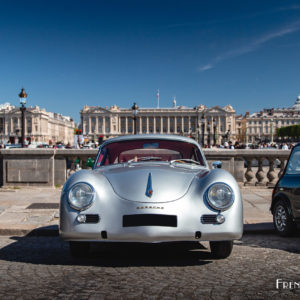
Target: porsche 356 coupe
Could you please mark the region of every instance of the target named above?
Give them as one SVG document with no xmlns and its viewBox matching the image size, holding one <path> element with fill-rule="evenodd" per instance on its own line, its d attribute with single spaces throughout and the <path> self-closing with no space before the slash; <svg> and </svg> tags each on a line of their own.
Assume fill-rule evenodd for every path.
<svg viewBox="0 0 300 300">
<path fill-rule="evenodd" d="M 153 243 L 179 241 L 209 241 L 211 253 L 216 258 L 227 258 L 231 253 L 234 239 L 241 238 L 243 230 L 243 211 L 240 191 L 237 183 L 230 173 L 220 168 L 222 162 L 215 162 L 211 170 L 199 145 L 195 140 L 186 137 L 170 135 L 132 135 L 113 138 L 105 141 L 100 147 L 92 170 L 81 170 L 70 176 L 63 187 L 60 205 L 60 235 L 64 240 L 69 241 L 71 254 L 75 256 L 82 256 L 88 253 L 91 242 L 130 242 Z"/>
</svg>

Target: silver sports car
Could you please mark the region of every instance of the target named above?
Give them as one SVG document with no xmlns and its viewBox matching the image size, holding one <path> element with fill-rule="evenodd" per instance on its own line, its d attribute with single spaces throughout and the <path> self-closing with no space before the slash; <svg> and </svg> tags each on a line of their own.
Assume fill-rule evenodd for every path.
<svg viewBox="0 0 300 300">
<path fill-rule="evenodd" d="M 150 243 L 180 241 L 209 241 L 212 255 L 217 258 L 224 258 L 230 255 L 233 245 L 233 240 L 241 238 L 243 230 L 243 212 L 241 196 L 238 185 L 232 175 L 221 168 L 221 162 L 213 163 L 214 168 L 210 170 L 202 151 L 197 142 L 192 139 L 179 136 L 165 135 L 133 135 L 113 138 L 106 141 L 101 145 L 92 170 L 81 170 L 69 177 L 64 186 L 61 197 L 60 208 L 60 234 L 63 239 L 70 242 L 70 251 L 73 256 L 81 256 L 87 254 L 91 242 L 137 242 Z"/>
</svg>

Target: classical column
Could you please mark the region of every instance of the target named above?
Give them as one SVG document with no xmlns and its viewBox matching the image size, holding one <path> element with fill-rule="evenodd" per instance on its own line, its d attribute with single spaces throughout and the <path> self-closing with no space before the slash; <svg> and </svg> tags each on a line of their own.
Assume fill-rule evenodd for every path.
<svg viewBox="0 0 300 300">
<path fill-rule="evenodd" d="M 107 133 L 106 132 L 106 120 L 104 115 L 103 118 L 103 125 L 102 126 L 103 130 L 103 134 Z"/>
<path fill-rule="evenodd" d="M 109 127 L 109 134 L 112 134 L 113 130 L 113 128 L 112 119 L 113 119 L 111 115 L 109 118 L 110 129 Z"/>
<path fill-rule="evenodd" d="M 98 135 L 99 132 L 99 129 L 98 116 L 96 116 L 95 119 L 96 119 L 95 122 L 95 128 L 96 126 L 95 131 Z"/>
<path fill-rule="evenodd" d="M 156 118 L 157 117 L 153 116 L 153 133 L 156 133 Z"/>
<path fill-rule="evenodd" d="M 208 127 L 208 118 L 205 118 L 205 124 L 204 128 L 205 132 L 205 144 L 208 144 L 208 134 L 209 136 Z"/>
<path fill-rule="evenodd" d="M 161 115 L 160 120 L 160 126 L 161 124 L 160 129 L 160 133 L 163 133 L 163 118 Z"/>
<path fill-rule="evenodd" d="M 188 120 L 188 133 L 192 132 L 191 131 L 191 118 L 189 115 Z"/>
<path fill-rule="evenodd" d="M 88 117 L 89 123 L 89 128 L 88 132 L 90 135 L 91 131 L 91 122 L 92 124 L 91 120 L 91 116 Z"/>
<path fill-rule="evenodd" d="M 181 130 L 183 134 L 184 132 L 184 118 L 182 115 L 181 120 Z"/>
<path fill-rule="evenodd" d="M 167 120 L 167 133 L 170 134 L 170 118 L 168 115 Z"/>
<path fill-rule="evenodd" d="M 218 138 L 217 143 L 220 144 L 221 144 L 221 141 L 220 136 L 222 136 L 221 129 L 221 118 L 222 117 L 218 116 L 217 121 L 217 130 Z"/>
<path fill-rule="evenodd" d="M 174 120 L 174 133 L 177 133 L 177 118 L 175 115 Z"/>
<path fill-rule="evenodd" d="M 149 118 L 147 115 L 146 120 L 146 133 L 149 134 Z"/>
<path fill-rule="evenodd" d="M 125 116 L 125 133 L 128 134 L 128 118 L 129 117 Z"/>
<path fill-rule="evenodd" d="M 139 116 L 139 131 L 142 135 L 143 131 L 143 117 L 141 116 Z"/>
</svg>

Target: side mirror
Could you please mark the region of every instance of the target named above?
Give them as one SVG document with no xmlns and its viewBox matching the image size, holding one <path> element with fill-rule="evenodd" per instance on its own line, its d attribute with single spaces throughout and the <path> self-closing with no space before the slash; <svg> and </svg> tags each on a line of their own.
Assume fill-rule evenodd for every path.
<svg viewBox="0 0 300 300">
<path fill-rule="evenodd" d="M 216 161 L 212 163 L 212 165 L 213 169 L 220 168 L 222 168 L 222 162 L 220 161 Z"/>
</svg>

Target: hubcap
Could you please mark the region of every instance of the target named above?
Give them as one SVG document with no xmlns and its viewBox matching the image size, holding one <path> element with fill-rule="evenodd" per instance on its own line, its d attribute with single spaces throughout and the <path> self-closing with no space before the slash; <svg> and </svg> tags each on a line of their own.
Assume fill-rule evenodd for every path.
<svg viewBox="0 0 300 300">
<path fill-rule="evenodd" d="M 275 220 L 276 226 L 279 231 L 284 231 L 286 227 L 287 215 L 286 211 L 284 207 L 280 205 L 280 206 L 277 207 L 275 214 Z"/>
</svg>

